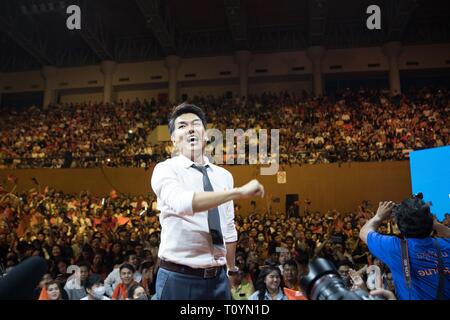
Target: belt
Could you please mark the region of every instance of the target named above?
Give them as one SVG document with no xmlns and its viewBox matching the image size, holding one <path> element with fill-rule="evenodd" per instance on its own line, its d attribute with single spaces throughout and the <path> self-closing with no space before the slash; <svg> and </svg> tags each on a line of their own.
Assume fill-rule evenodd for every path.
<svg viewBox="0 0 450 320">
<path fill-rule="evenodd" d="M 220 272 L 220 271 L 224 269 L 224 266 L 219 267 L 201 268 L 193 268 L 183 265 L 178 264 L 164 260 L 160 260 L 160 267 L 161 267 L 170 271 L 191 275 L 192 275 L 204 278 L 213 278 L 217 276 Z"/>
</svg>

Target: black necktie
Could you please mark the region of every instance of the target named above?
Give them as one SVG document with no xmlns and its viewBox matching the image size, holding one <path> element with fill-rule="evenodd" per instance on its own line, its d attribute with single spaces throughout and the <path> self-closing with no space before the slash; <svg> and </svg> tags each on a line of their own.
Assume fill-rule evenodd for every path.
<svg viewBox="0 0 450 320">
<path fill-rule="evenodd" d="M 220 225 L 220 219 L 219 212 L 217 207 L 208 210 L 208 222 L 210 233 L 212 237 L 212 241 L 214 245 L 223 247 L 223 238 Z M 194 164 L 191 166 L 203 174 L 203 186 L 205 192 L 213 192 L 214 190 L 209 179 L 207 172 L 207 166 L 209 165 L 203 166 L 198 166 Z"/>
</svg>

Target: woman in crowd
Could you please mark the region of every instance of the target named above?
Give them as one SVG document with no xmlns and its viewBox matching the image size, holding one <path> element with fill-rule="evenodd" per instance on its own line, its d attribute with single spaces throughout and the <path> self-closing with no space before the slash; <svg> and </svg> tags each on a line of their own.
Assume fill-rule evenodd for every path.
<svg viewBox="0 0 450 320">
<path fill-rule="evenodd" d="M 288 300 L 286 296 L 283 291 L 281 284 L 281 280 L 282 276 L 279 268 L 275 266 L 267 266 L 262 269 L 259 275 L 258 279 L 256 283 L 256 290 L 249 298 L 249 300 Z"/>
<path fill-rule="evenodd" d="M 136 283 L 135 283 L 128 288 L 128 300 L 147 300 L 149 299 L 148 296 L 145 291 L 144 287 Z"/>
<path fill-rule="evenodd" d="M 58 281 L 52 280 L 47 283 L 45 289 L 46 289 L 47 297 L 48 298 L 44 300 L 63 300 L 62 290 L 60 285 Z"/>
</svg>

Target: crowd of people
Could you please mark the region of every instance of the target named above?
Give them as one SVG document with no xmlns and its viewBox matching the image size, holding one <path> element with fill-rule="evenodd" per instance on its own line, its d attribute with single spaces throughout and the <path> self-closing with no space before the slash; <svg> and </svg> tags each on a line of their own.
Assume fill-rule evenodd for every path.
<svg viewBox="0 0 450 320">
<path fill-rule="evenodd" d="M 274 154 L 282 164 L 309 164 L 357 161 L 405 160 L 411 150 L 449 145 L 450 97 L 448 89 L 421 88 L 412 90 L 400 96 L 392 96 L 380 90 L 346 90 L 339 94 L 314 98 L 305 93 L 269 93 L 256 96 L 250 96 L 246 99 L 221 97 L 194 97 L 188 100 L 205 110 L 208 121 L 225 134 L 225 129 L 280 129 L 280 154 Z M 77 167 L 82 168 L 107 166 L 114 167 L 149 167 L 169 156 L 173 150 L 170 142 L 150 143 L 150 134 L 159 125 L 166 123 L 172 107 L 165 102 L 137 101 L 121 101 L 111 104 L 72 104 L 56 105 L 42 109 L 33 106 L 22 110 L 3 110 L 0 116 L 0 168 L 34 168 L 38 167 L 65 168 Z"/>
<path fill-rule="evenodd" d="M 155 286 L 159 265 L 158 252 L 161 228 L 153 194 L 137 197 L 113 192 L 100 198 L 87 192 L 71 194 L 40 186 L 35 180 L 36 187 L 25 192 L 8 191 L 0 186 L 0 270 L 3 275 L 29 257 L 38 255 L 47 261 L 48 269 L 35 291 L 35 300 L 98 300 L 155 299 Z M 280 148 L 278 156 L 282 164 L 311 164 L 354 161 L 407 160 L 410 150 L 450 145 L 450 97 L 448 89 L 421 88 L 396 97 L 374 90 L 347 91 L 331 96 L 313 98 L 304 93 L 299 95 L 286 93 L 250 96 L 246 99 L 233 98 L 195 97 L 189 101 L 204 109 L 210 122 L 223 133 L 227 129 L 280 129 Z M 382 261 L 371 254 L 359 231 L 375 216 L 375 208 L 365 200 L 354 212 L 343 214 L 333 209 L 327 212 L 313 212 L 309 204 L 298 211 L 289 208 L 285 214 L 266 208 L 257 208 L 255 202 L 248 213 L 235 204 L 235 222 L 238 235 L 236 262 L 239 272 L 229 278 L 232 298 L 236 300 L 303 300 L 309 297 L 300 285 L 300 280 L 308 274 L 310 261 L 320 257 L 326 259 L 335 267 L 348 290 L 360 290 L 373 293 L 385 290 L 395 299 L 395 290 L 392 273 Z M 173 150 L 169 141 L 153 145 L 149 144 L 151 132 L 159 125 L 166 124 L 172 106 L 162 103 L 135 100 L 110 104 L 82 104 L 56 105 L 46 108 L 31 107 L 21 110 L 4 110 L 0 116 L 0 168 L 36 168 L 149 167 L 169 157 Z M 388 219 L 376 227 L 380 234 L 400 234 L 396 224 Z M 446 214 L 443 225 L 450 227 L 450 215 Z M 7 179 L 14 185 L 18 182 L 12 176 Z"/>
<path fill-rule="evenodd" d="M 150 209 L 154 200 L 152 195 L 135 197 L 114 193 L 101 199 L 83 191 L 77 195 L 68 194 L 51 189 L 34 188 L 25 193 L 5 192 L 0 199 L 0 255 L 2 272 L 7 274 L 15 266 L 29 256 L 41 256 L 48 262 L 48 271 L 35 291 L 35 299 L 105 300 L 112 299 L 149 299 L 155 296 L 155 286 L 157 271 L 159 266 L 158 255 L 160 228 L 158 213 Z M 365 200 L 353 213 L 344 215 L 334 210 L 322 213 L 309 211 L 308 207 L 297 214 L 291 212 L 286 215 L 259 209 L 254 203 L 250 212 L 241 212 L 239 205 L 235 207 L 236 216 L 235 222 L 239 235 L 236 257 L 239 274 L 230 278 L 232 299 L 307 299 L 299 284 L 299 279 L 308 273 L 308 262 L 317 257 L 324 257 L 334 264 L 349 288 L 356 287 L 367 290 L 382 289 L 394 291 L 391 272 L 381 261 L 371 255 L 366 245 L 359 238 L 359 232 L 364 223 L 373 216 L 371 205 Z M 379 226 L 379 232 L 389 234 L 399 232 L 390 221 Z M 446 215 L 444 224 L 450 227 L 450 215 Z"/>
</svg>

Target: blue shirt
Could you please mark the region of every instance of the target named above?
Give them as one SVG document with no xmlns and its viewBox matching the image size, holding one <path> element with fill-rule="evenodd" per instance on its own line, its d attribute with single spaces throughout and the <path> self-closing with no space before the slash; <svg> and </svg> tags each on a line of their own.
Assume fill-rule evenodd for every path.
<svg viewBox="0 0 450 320">
<path fill-rule="evenodd" d="M 411 271 L 411 290 L 407 288 L 401 261 L 401 239 L 395 236 L 389 236 L 380 234 L 372 231 L 367 235 L 367 244 L 371 253 L 385 263 L 391 270 L 394 282 L 397 297 L 402 300 L 435 300 L 437 297 L 437 289 L 439 281 L 439 274 L 437 268 L 437 250 L 433 238 L 429 237 L 421 239 L 417 238 L 407 238 L 409 260 Z M 441 252 L 445 277 L 444 296 L 446 300 L 450 299 L 450 239 L 437 238 Z"/>
</svg>

